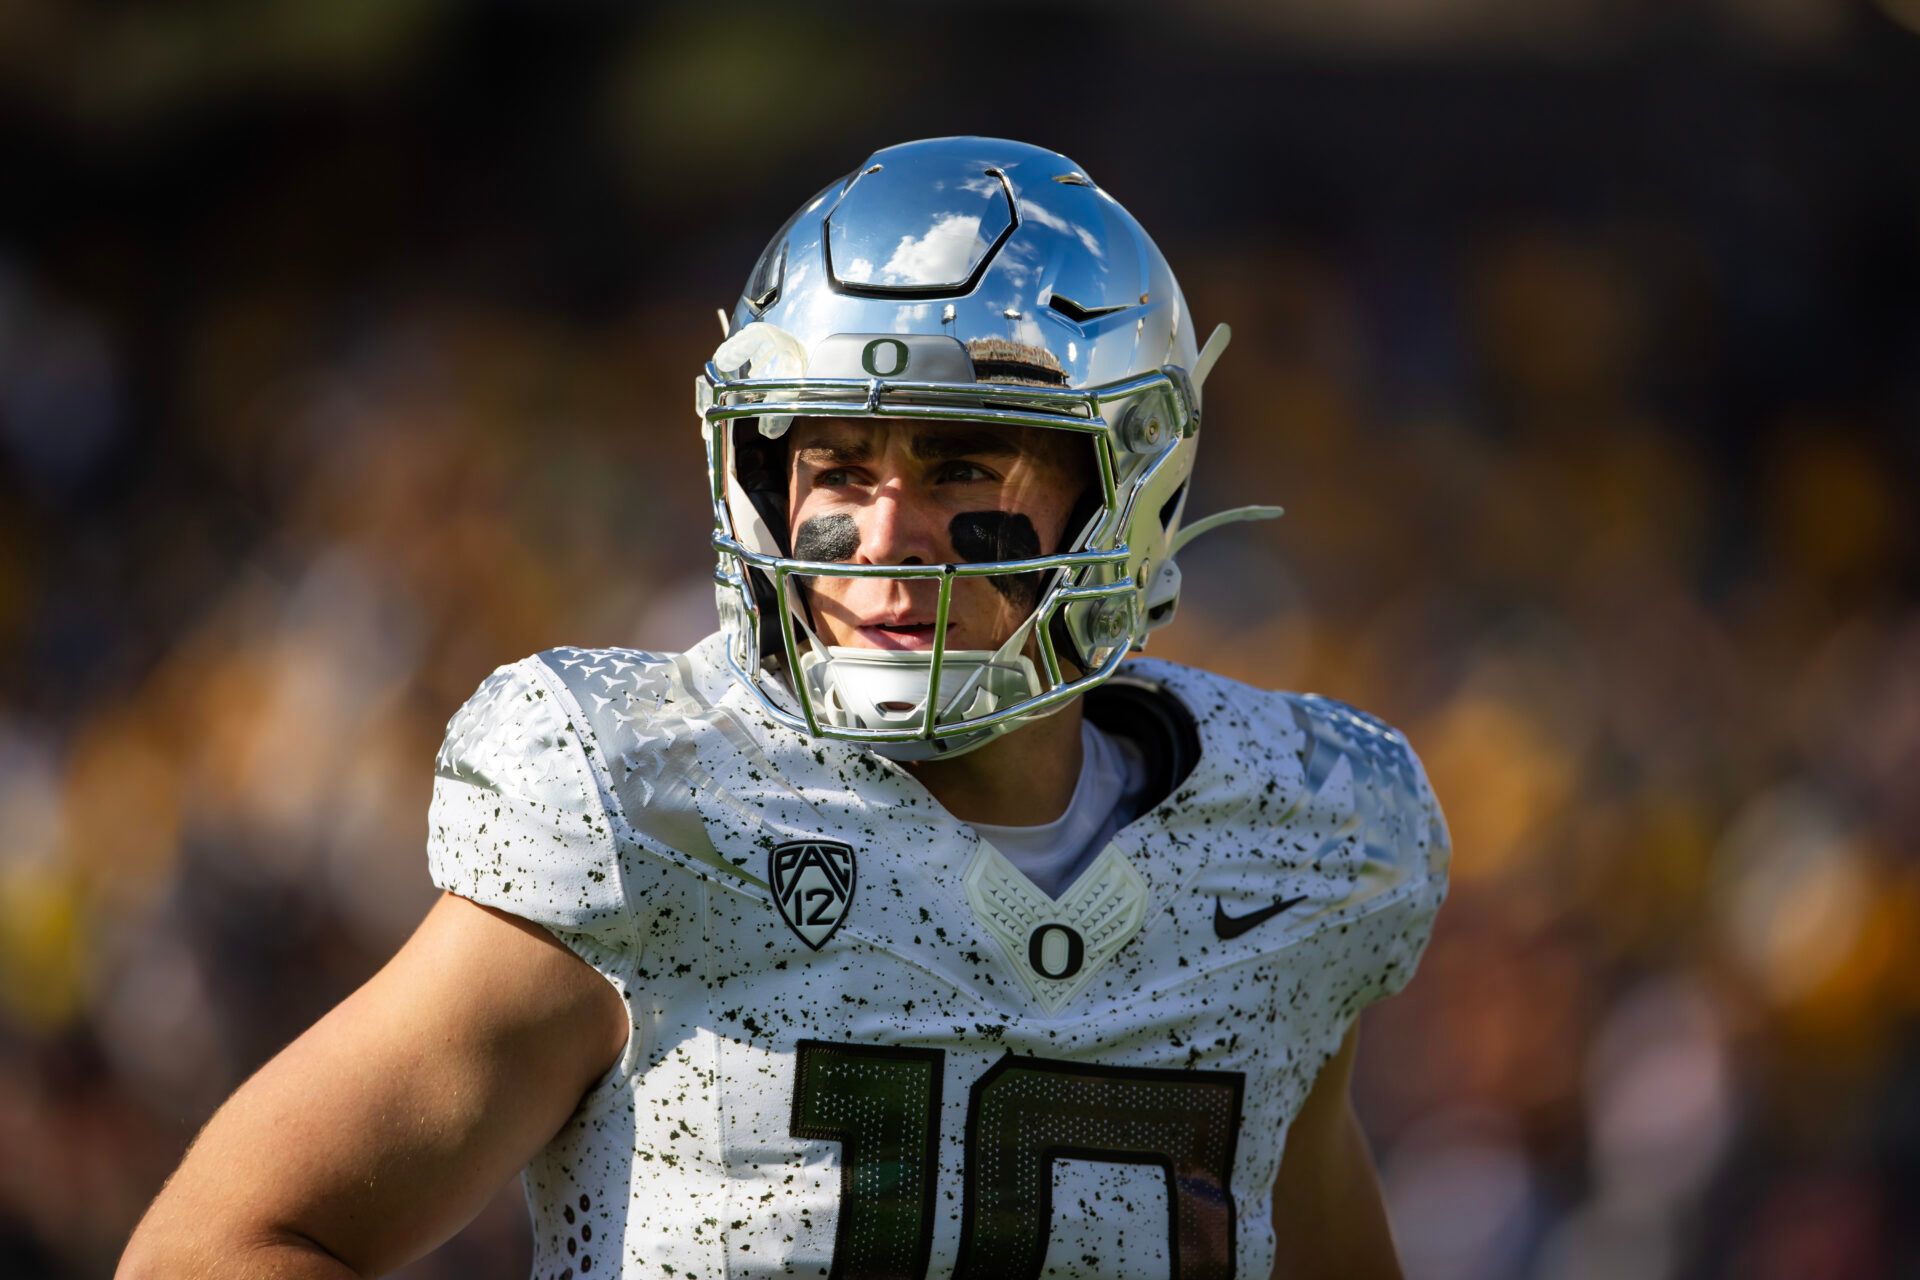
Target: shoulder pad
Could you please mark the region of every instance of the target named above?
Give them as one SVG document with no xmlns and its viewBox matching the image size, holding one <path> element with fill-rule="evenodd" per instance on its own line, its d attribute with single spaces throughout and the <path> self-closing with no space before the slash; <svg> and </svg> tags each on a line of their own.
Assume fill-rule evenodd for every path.
<svg viewBox="0 0 1920 1280">
<path fill-rule="evenodd" d="M 1368 778 L 1375 777 L 1407 799 L 1418 798 L 1423 789 L 1423 776 L 1405 736 L 1378 717 L 1337 700 L 1316 694 L 1284 694 L 1284 698 L 1291 709 L 1293 723 L 1303 733 L 1302 762 L 1310 788 L 1318 790 L 1340 758 L 1348 759 L 1356 772 Z"/>
<path fill-rule="evenodd" d="M 494 671 L 452 718 L 436 762 L 436 777 L 429 817 L 428 861 L 434 884 L 445 890 L 558 930 L 587 935 L 621 927 L 624 905 L 605 799 L 588 761 L 589 731 L 575 719 L 538 659 L 529 658 Z"/>
<path fill-rule="evenodd" d="M 679 655 L 628 649 L 555 648 L 538 656 L 582 721 L 589 752 L 622 830 L 656 853 L 664 851 L 737 875 L 740 869 L 717 853 L 699 809 L 698 791 L 713 784 L 707 764 L 701 757 L 701 740 L 711 738 L 716 725 L 729 719 L 710 699 L 716 693 L 713 664 L 701 648 Z"/>
<path fill-rule="evenodd" d="M 674 655 L 630 649 L 582 649 L 562 646 L 536 655 L 599 729 L 616 730 L 641 715 L 660 711 L 677 691 Z"/>
</svg>

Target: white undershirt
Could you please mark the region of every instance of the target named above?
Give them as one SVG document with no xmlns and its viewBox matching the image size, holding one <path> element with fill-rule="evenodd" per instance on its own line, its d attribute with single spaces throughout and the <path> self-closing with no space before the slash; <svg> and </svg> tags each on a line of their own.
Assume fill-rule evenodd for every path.
<svg viewBox="0 0 1920 1280">
<path fill-rule="evenodd" d="M 1049 896 L 1057 898 L 1133 815 L 1123 802 L 1140 794 L 1146 783 L 1146 761 L 1132 742 L 1111 736 L 1083 719 L 1081 730 L 1083 762 L 1073 795 L 1063 816 L 1050 823 L 1033 826 L 1007 826 L 975 822 L 973 828 Z"/>
</svg>

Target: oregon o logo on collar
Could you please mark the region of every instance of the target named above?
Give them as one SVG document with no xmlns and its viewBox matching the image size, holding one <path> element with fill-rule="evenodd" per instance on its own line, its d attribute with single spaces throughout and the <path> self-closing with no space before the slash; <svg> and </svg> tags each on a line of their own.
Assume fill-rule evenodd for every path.
<svg viewBox="0 0 1920 1280">
<path fill-rule="evenodd" d="M 884 337 L 868 342 L 862 350 L 861 363 L 864 370 L 874 377 L 893 377 L 905 371 L 909 362 L 909 350 L 906 343 L 896 338 Z M 891 367 L 881 367 L 884 362 Z"/>
<path fill-rule="evenodd" d="M 1085 940 L 1077 930 L 1059 921 L 1050 921 L 1037 926 L 1028 937 L 1028 961 L 1035 973 L 1050 980 L 1063 981 L 1074 977 L 1083 967 L 1085 952 Z"/>
</svg>

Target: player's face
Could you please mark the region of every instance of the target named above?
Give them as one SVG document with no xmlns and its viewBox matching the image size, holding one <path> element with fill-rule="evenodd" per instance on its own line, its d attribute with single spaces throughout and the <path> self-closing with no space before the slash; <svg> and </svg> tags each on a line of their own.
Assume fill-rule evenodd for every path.
<svg viewBox="0 0 1920 1280">
<path fill-rule="evenodd" d="M 1092 464 L 1090 447 L 1073 432 L 977 423 L 925 423 L 907 420 L 802 418 L 790 430 L 790 542 L 797 559 L 884 565 L 1010 560 L 1055 553 Z M 808 579 L 808 596 L 819 637 L 832 646 L 897 649 L 932 649 L 938 592 L 936 580 L 824 578 Z M 1042 574 L 955 579 L 948 619 L 947 648 L 997 650 L 1026 618 L 1040 597 Z"/>
</svg>

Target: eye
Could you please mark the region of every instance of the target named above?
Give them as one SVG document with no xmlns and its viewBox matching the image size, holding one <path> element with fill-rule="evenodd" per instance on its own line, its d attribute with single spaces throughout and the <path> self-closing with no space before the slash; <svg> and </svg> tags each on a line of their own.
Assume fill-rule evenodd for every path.
<svg viewBox="0 0 1920 1280">
<path fill-rule="evenodd" d="M 976 463 L 963 460 L 954 460 L 941 465 L 937 473 L 938 479 L 944 482 L 955 483 L 968 483 L 998 480 L 997 475 L 987 468 Z"/>
</svg>

